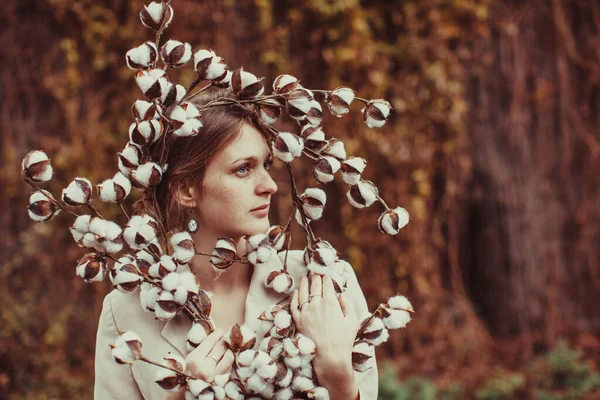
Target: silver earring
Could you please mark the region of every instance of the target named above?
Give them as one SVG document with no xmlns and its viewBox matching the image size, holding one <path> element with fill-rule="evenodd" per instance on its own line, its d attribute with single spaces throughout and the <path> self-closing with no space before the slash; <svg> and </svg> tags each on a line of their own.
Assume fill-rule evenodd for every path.
<svg viewBox="0 0 600 400">
<path fill-rule="evenodd" d="M 194 216 L 194 212 L 192 211 L 191 215 L 187 223 L 187 229 L 189 233 L 196 233 L 199 229 L 199 225 L 197 220 L 196 220 Z"/>
</svg>

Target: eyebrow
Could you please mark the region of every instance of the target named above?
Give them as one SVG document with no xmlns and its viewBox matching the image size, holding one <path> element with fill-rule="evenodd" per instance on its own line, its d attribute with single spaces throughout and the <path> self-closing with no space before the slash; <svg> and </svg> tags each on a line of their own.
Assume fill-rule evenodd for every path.
<svg viewBox="0 0 600 400">
<path fill-rule="evenodd" d="M 255 156 L 247 156 L 249 157 L 241 158 L 237 159 L 230 164 L 233 165 L 234 165 L 241 161 L 249 162 L 248 161 L 258 162 L 258 158 Z M 272 153 L 269 152 L 266 158 L 266 160 L 268 160 L 272 159 Z"/>
</svg>

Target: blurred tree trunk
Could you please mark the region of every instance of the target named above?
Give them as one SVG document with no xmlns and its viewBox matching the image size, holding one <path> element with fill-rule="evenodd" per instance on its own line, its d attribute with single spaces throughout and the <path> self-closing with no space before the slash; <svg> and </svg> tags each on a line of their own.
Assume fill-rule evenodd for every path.
<svg viewBox="0 0 600 400">
<path fill-rule="evenodd" d="M 600 315 L 596 310 L 600 290 L 599 262 L 600 258 L 600 197 L 598 173 L 600 166 L 600 136 L 598 95 L 600 72 L 600 4 L 596 1 L 576 1 L 555 0 L 547 2 L 504 1 L 497 5 L 491 19 L 492 39 L 480 46 L 478 56 L 483 62 L 472 71 L 470 94 L 471 107 L 469 136 L 472 176 L 468 184 L 467 212 L 461 239 L 461 263 L 466 284 L 476 309 L 494 335 L 501 337 L 521 335 L 525 342 L 523 348 L 525 357 L 552 344 L 559 336 L 581 331 L 600 331 Z"/>
</svg>

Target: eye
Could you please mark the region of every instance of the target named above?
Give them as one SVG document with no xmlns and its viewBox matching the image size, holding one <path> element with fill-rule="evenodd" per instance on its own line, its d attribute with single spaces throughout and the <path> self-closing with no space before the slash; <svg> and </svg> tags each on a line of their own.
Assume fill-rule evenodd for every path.
<svg viewBox="0 0 600 400">
<path fill-rule="evenodd" d="M 236 169 L 235 173 L 239 176 L 246 176 L 249 172 L 249 168 L 248 164 L 244 164 L 240 166 L 240 167 Z"/>
<path fill-rule="evenodd" d="M 265 170 L 269 171 L 270 170 L 273 163 L 273 161 L 274 160 L 271 159 L 267 160 L 264 164 L 264 166 Z"/>
</svg>

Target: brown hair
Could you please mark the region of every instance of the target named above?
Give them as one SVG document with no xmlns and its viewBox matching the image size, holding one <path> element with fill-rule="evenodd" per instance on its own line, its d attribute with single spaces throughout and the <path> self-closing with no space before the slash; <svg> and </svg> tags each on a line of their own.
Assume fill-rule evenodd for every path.
<svg viewBox="0 0 600 400">
<path fill-rule="evenodd" d="M 171 138 L 167 156 L 168 167 L 156 189 L 158 208 L 154 214 L 160 218 L 166 230 L 182 229 L 190 216 L 190 211 L 180 205 L 175 196 L 177 189 L 184 185 L 196 185 L 200 190 L 208 164 L 218 152 L 234 140 L 240 134 L 243 123 L 249 123 L 253 125 L 260 131 L 264 133 L 264 127 L 258 119 L 253 105 L 233 104 L 215 106 L 203 111 L 201 119 L 203 125 L 196 136 L 177 138 Z M 233 98 L 233 93 L 229 90 L 211 90 L 198 96 L 189 102 L 199 107 L 219 98 Z"/>
</svg>

